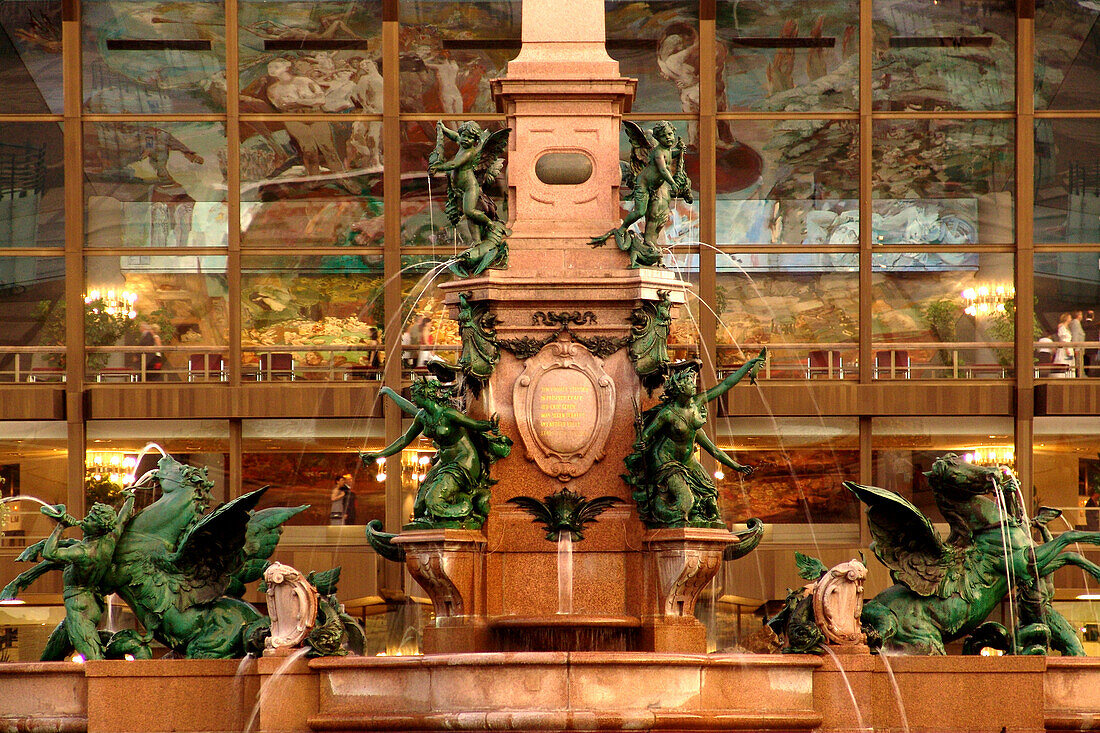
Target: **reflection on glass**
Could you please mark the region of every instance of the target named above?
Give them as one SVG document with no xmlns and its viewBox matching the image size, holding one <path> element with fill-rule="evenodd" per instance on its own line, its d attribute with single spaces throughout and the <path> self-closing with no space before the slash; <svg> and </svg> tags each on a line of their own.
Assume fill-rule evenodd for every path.
<svg viewBox="0 0 1100 733">
<path fill-rule="evenodd" d="M 241 110 L 249 112 L 350 112 L 382 114 L 382 80 L 379 64 L 381 49 L 381 2 L 340 0 L 273 2 L 243 0 L 239 5 L 239 17 Z"/>
<path fill-rule="evenodd" d="M 88 257 L 85 262 L 85 340 L 90 352 L 87 356 L 88 370 L 96 381 L 180 381 L 188 379 L 191 369 L 190 354 L 207 352 L 224 357 L 228 342 L 228 299 L 225 256 L 176 257 L 164 256 L 124 255 Z M 131 351 L 123 347 L 142 347 Z"/>
<path fill-rule="evenodd" d="M 663 0 L 640 2 L 621 0 L 605 0 L 605 24 L 607 36 L 607 49 L 610 56 L 619 62 L 621 75 L 638 79 L 638 86 L 632 110 L 637 113 L 653 112 L 698 114 L 700 109 L 699 37 L 698 3 Z M 691 146 L 697 146 L 697 133 L 692 129 L 686 139 Z M 718 81 L 722 78 L 719 64 Z"/>
<path fill-rule="evenodd" d="M 1077 0 L 1049 0 L 1035 5 L 1035 108 L 1040 109 L 1094 109 L 1100 106 L 1100 86 L 1096 82 L 1100 69 L 1100 7 L 1096 3 Z"/>
<path fill-rule="evenodd" d="M 359 120 L 351 123 L 289 121 L 242 124 L 241 131 L 242 243 L 247 245 L 382 246 L 381 122 Z"/>
<path fill-rule="evenodd" d="M 25 0 L 18 2 L 0 2 L 0 71 L 0 86 L 5 92 L 5 113 L 63 113 L 62 62 L 62 3 L 58 0 Z"/>
<path fill-rule="evenodd" d="M 853 495 L 842 486 L 844 480 L 858 481 L 858 425 L 855 419 L 821 418 L 759 418 L 737 417 L 717 419 L 718 444 L 738 460 L 755 468 L 753 475 L 745 479 L 726 470 L 717 482 L 722 503 L 723 515 L 728 521 L 743 522 L 753 516 L 771 524 L 841 523 L 857 521 L 858 505 Z"/>
<path fill-rule="evenodd" d="M 5 480 L 0 483 L 0 497 L 31 496 L 52 504 L 67 502 L 67 429 L 64 421 L 1 421 L 0 426 L 0 476 Z M 0 526 L 7 545 L 26 546 L 48 536 L 57 523 L 41 514 L 39 504 L 28 501 L 10 502 L 5 505 L 10 511 Z M 36 657 L 27 658 L 22 639 L 16 650 L 20 660 L 34 661 L 41 649 L 35 650 Z"/>
<path fill-rule="evenodd" d="M 1003 378 L 1012 375 L 1015 302 L 1013 294 L 1013 256 L 1008 253 L 898 253 L 875 253 L 872 257 L 872 331 L 875 344 L 905 345 L 876 350 L 876 370 L 879 377 L 898 376 L 908 378 Z"/>
<path fill-rule="evenodd" d="M 123 501 L 120 491 L 128 481 L 111 480 L 110 473 L 115 473 L 114 478 L 130 476 L 136 478 L 157 467 L 160 453 L 152 450 L 137 460 L 143 449 L 152 439 L 178 461 L 206 470 L 208 479 L 215 483 L 211 493 L 211 503 L 215 505 L 227 499 L 228 474 L 229 425 L 226 420 L 88 420 L 86 462 L 89 467 L 85 480 L 85 502 L 99 501 L 119 505 Z M 139 510 L 161 497 L 158 489 L 137 492 L 136 505 Z M 92 470 L 95 464 L 111 467 L 112 471 Z M 121 470 L 112 468 L 115 460 L 124 466 Z"/>
<path fill-rule="evenodd" d="M 792 120 L 780 122 L 726 122 L 739 144 L 717 152 L 717 194 L 716 209 L 718 244 L 857 244 L 859 230 L 858 182 L 858 123 L 844 121 Z"/>
<path fill-rule="evenodd" d="M 25 124 L 0 124 L 0 247 L 62 246 L 64 242 L 64 195 L 62 133 L 58 123 L 29 123 Z"/>
<path fill-rule="evenodd" d="M 1100 377 L 1100 328 L 1097 314 L 1100 310 L 1100 252 L 1047 252 L 1034 254 L 1035 326 L 1035 347 L 1036 375 L 1040 377 Z"/>
<path fill-rule="evenodd" d="M 721 78 L 718 91 L 719 113 L 727 108 L 735 110 L 782 111 L 855 110 L 858 106 L 858 2 L 848 0 L 808 3 L 791 0 L 720 0 L 717 4 L 717 65 Z"/>
<path fill-rule="evenodd" d="M 137 114 L 221 112 L 226 103 L 224 4 L 223 0 L 203 0 L 181 3 L 161 2 L 157 0 L 86 0 L 82 7 L 82 51 L 85 111 L 96 113 L 130 113 Z"/>
<path fill-rule="evenodd" d="M 444 293 L 437 287 L 452 277 L 446 267 L 447 255 L 436 256 L 426 255 L 417 256 L 403 255 L 402 260 L 402 288 L 401 333 L 402 363 L 405 368 L 422 368 L 433 357 L 445 360 L 453 364 L 457 362 L 461 342 L 457 322 L 451 319 L 444 301 Z"/>
<path fill-rule="evenodd" d="M 990 110 L 1010 108 L 1014 101 L 1015 39 L 1015 3 L 1010 0 L 940 0 L 930 3 L 925 0 L 875 0 L 872 7 L 874 25 L 873 92 L 874 108 L 884 110 Z"/>
<path fill-rule="evenodd" d="M 0 257 L 0 314 L 5 326 L 0 331 L 0 345 L 13 348 L 0 350 L 0 382 L 46 381 L 61 382 L 63 372 L 63 346 L 65 342 L 64 263 L 61 257 Z M 60 347 L 55 350 L 42 350 L 47 346 Z"/>
<path fill-rule="evenodd" d="M 872 235 L 874 244 L 997 244 L 1013 242 L 1013 190 L 1014 162 L 1012 122 L 1005 120 L 908 120 L 904 121 L 879 121 L 874 124 L 873 161 L 873 204 Z"/>
<path fill-rule="evenodd" d="M 784 254 L 738 253 L 717 255 L 716 309 L 718 316 L 719 367 L 723 369 L 734 368 L 765 345 L 770 349 L 769 360 L 761 374 L 764 379 L 804 379 L 809 377 L 856 378 L 858 370 L 854 369 L 858 331 L 858 254 Z"/>
<path fill-rule="evenodd" d="M 226 143 L 224 124 L 204 122 L 126 122 L 122 123 L 87 123 L 84 128 L 85 166 L 86 239 L 88 246 L 141 247 L 225 246 L 227 242 L 225 155 Z"/>
<path fill-rule="evenodd" d="M 948 420 L 930 417 L 877 417 L 872 419 L 872 485 L 896 492 L 914 504 L 934 523 L 946 522 L 936 506 L 928 480 L 922 473 L 930 470 L 935 459 L 951 452 L 961 456 L 979 450 L 986 451 L 993 449 L 1002 454 L 1006 450 L 1011 451 L 1014 442 L 1012 418 L 985 416 L 978 417 L 954 416 Z"/>
<path fill-rule="evenodd" d="M 1036 120 L 1035 133 L 1035 242 L 1100 243 L 1100 121 L 1093 119 Z"/>
<path fill-rule="evenodd" d="M 1041 416 L 1034 419 L 1032 450 L 1032 473 L 1036 494 L 1036 505 L 1053 507 L 1063 510 L 1062 518 L 1050 523 L 1050 529 L 1057 533 L 1070 528 L 1100 530 L 1100 505 L 1085 506 L 1092 494 L 1100 488 L 1100 416 L 1051 417 Z"/>
<path fill-rule="evenodd" d="M 491 79 L 503 76 L 507 62 L 518 54 L 520 46 L 521 5 L 520 0 L 464 1 L 444 0 L 439 2 L 407 0 L 399 4 L 400 107 L 402 112 L 437 112 L 446 114 L 489 113 L 496 111 L 489 85 Z"/>
<path fill-rule="evenodd" d="M 243 420 L 242 489 L 246 492 L 269 486 L 258 507 L 310 505 L 307 509 L 287 522 L 287 526 L 311 526 L 345 524 L 363 525 L 374 519 L 385 520 L 385 483 L 378 480 L 375 466 L 363 467 L 358 457 L 359 450 L 378 450 L 385 445 L 382 421 L 377 419 L 347 420 L 318 419 L 314 420 Z M 345 480 L 352 494 L 353 515 L 341 522 L 331 518 L 334 486 L 346 475 L 351 477 Z M 361 529 L 355 537 L 362 545 L 366 542 Z"/>
<path fill-rule="evenodd" d="M 384 337 L 382 257 L 353 255 L 288 257 L 243 257 L 241 293 L 243 364 L 246 378 L 263 381 L 271 378 L 290 379 L 328 379 L 377 378 L 385 359 L 381 347 Z"/>
<path fill-rule="evenodd" d="M 403 246 L 431 247 L 433 252 L 440 257 L 456 255 L 472 243 L 468 232 L 458 233 L 451 225 L 445 212 L 447 197 L 447 179 L 444 173 L 428 176 L 428 158 L 435 146 L 437 136 L 435 120 L 402 123 L 401 225 Z M 507 161 L 504 175 L 499 176 L 484 190 L 495 202 L 500 220 L 508 221 L 507 190 Z M 503 129 L 503 123 L 482 121 L 478 124 L 488 133 Z M 459 121 L 442 120 L 452 130 L 459 126 Z M 448 141 L 445 149 L 453 154 L 456 146 Z"/>
</svg>

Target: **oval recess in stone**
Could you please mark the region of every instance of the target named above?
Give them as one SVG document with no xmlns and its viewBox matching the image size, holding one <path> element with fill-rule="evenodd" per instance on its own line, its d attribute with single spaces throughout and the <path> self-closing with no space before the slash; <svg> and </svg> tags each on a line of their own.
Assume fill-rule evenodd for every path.
<svg viewBox="0 0 1100 733">
<path fill-rule="evenodd" d="M 566 152 L 550 152 L 541 156 L 537 161 L 535 167 L 536 176 L 541 182 L 551 185 L 577 185 L 585 182 L 591 177 L 593 170 L 591 160 L 585 154 Z"/>
</svg>

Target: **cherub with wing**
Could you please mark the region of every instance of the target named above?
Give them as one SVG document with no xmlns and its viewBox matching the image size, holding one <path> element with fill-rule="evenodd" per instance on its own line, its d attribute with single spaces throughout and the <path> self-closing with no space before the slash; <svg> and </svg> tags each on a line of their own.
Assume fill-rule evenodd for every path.
<svg viewBox="0 0 1100 733">
<path fill-rule="evenodd" d="M 633 209 L 620 226 L 590 240 L 591 246 L 601 246 L 613 236 L 619 248 L 630 255 L 630 268 L 661 265 L 662 255 L 657 239 L 668 221 L 673 198 L 681 198 L 688 203 L 692 203 L 691 182 L 686 173 L 684 142 L 677 134 L 673 125 L 666 121 L 657 122 L 648 135 L 636 122 L 624 121 L 624 127 L 631 144 L 631 156 L 629 162 L 623 165 L 623 189 L 632 189 Z M 644 219 L 644 228 L 641 234 L 628 230 L 633 224 Z"/>
<path fill-rule="evenodd" d="M 491 133 L 482 129 L 477 122 L 467 121 L 453 131 L 441 121 L 437 123 L 437 140 L 435 148 L 428 158 L 428 174 L 447 172 L 448 188 L 445 210 L 451 225 L 458 229 L 464 220 L 471 246 L 459 255 L 458 261 L 449 268 L 461 277 L 476 275 L 492 266 L 505 267 L 507 263 L 507 243 L 504 239 L 510 232 L 499 217 L 495 203 L 485 190 L 503 171 L 503 158 L 510 132 L 508 128 Z M 443 150 L 446 139 L 459 143 L 459 149 L 452 159 L 445 161 Z"/>
<path fill-rule="evenodd" d="M 412 400 L 407 400 L 389 387 L 382 388 L 381 393 L 389 397 L 405 412 L 414 418 L 406 433 L 381 451 L 360 454 L 363 463 L 368 464 L 379 458 L 397 454 L 422 434 L 432 440 L 437 452 L 420 485 L 414 504 L 412 528 L 451 528 L 480 529 L 489 512 L 490 464 L 510 453 L 512 441 L 500 433 L 498 417 L 494 416 L 489 420 L 479 420 L 468 416 L 459 409 L 454 397 L 457 386 L 457 372 L 443 361 L 431 361 L 427 366 L 434 376 L 415 379 L 410 390 Z"/>
</svg>

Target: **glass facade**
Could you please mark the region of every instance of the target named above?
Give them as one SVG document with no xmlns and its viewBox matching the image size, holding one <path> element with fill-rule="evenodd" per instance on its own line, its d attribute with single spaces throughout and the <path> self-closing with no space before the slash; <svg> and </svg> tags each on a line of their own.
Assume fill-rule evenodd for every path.
<svg viewBox="0 0 1100 733">
<path fill-rule="evenodd" d="M 382 384 L 400 389 L 432 354 L 454 361 L 460 340 L 437 286 L 452 276 L 440 265 L 456 251 L 444 210 L 446 181 L 426 174 L 437 123 L 474 119 L 490 131 L 503 125 L 488 86 L 519 51 L 521 4 L 514 0 L 435 2 L 86 0 L 65 5 L 80 22 L 63 24 L 59 0 L 0 2 L 0 74 L 8 101 L 0 115 L 0 384 L 0 469 L 19 476 L 4 485 L 77 507 L 110 487 L 72 484 L 101 455 L 133 456 L 150 439 L 209 468 L 223 499 L 270 484 L 265 504 L 309 503 L 285 538 L 289 559 L 320 568 L 351 552 L 350 564 L 374 563 L 361 532 L 331 526 L 327 496 L 334 478 L 351 473 L 358 500 L 355 526 L 379 518 L 392 530 L 406 520 L 423 450 L 364 467 L 356 453 L 390 444 L 403 427 L 395 408 L 376 397 Z M 776 526 L 760 550 L 778 568 L 810 540 L 840 554 L 870 541 L 842 479 L 893 487 L 932 512 L 920 473 L 938 452 L 1013 451 L 1024 485 L 1078 526 L 1096 467 L 1100 365 L 1100 60 L 1095 2 L 1039 2 L 1032 20 L 1006 0 L 776 0 L 605 2 L 609 52 L 639 84 L 630 118 L 644 127 L 667 117 L 685 140 L 695 202 L 676 202 L 667 231 L 667 265 L 695 287 L 671 328 L 674 357 L 700 356 L 721 375 L 766 345 L 772 355 L 757 388 L 738 387 L 715 412 L 715 440 L 758 470 L 753 479 L 719 481 L 728 520 L 759 516 Z M 14 554 L 48 529 L 23 510 L 6 520 L 0 567 L 9 576 Z M 713 607 L 784 596 L 753 573 L 729 576 Z M 386 582 L 373 566 L 347 597 L 375 597 Z M 287 390 L 275 401 L 254 392 L 272 380 Z M 507 219 L 504 179 L 496 203 Z"/>
</svg>

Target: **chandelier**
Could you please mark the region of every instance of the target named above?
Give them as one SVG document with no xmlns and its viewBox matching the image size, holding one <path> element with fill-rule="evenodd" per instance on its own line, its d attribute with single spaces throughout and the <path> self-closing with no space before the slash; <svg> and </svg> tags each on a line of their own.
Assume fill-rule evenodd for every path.
<svg viewBox="0 0 1100 733">
<path fill-rule="evenodd" d="M 134 473 L 137 467 L 137 456 L 122 453 L 93 451 L 86 454 L 85 471 L 86 481 L 97 482 L 108 482 L 120 486 L 130 485 L 134 480 Z"/>
<path fill-rule="evenodd" d="M 1006 303 L 1015 298 L 1015 290 L 1012 285 L 997 284 L 999 285 L 981 285 L 975 288 L 968 288 L 962 292 L 961 296 L 964 302 L 964 312 L 971 316 L 982 316 L 994 313 L 1006 313 Z"/>
<path fill-rule="evenodd" d="M 974 465 L 987 466 L 1007 466 L 1014 469 L 1015 463 L 1015 452 L 1013 446 L 992 446 L 979 448 L 966 452 L 963 456 L 963 460 Z"/>
<path fill-rule="evenodd" d="M 425 478 L 435 452 L 434 449 L 412 449 L 406 448 L 401 453 L 401 479 L 403 484 L 419 485 Z M 376 481 L 381 482 L 386 481 L 385 464 L 387 459 L 379 457 L 376 461 Z"/>
<path fill-rule="evenodd" d="M 90 306 L 90 311 L 95 314 L 102 312 L 108 315 L 124 317 L 132 320 L 138 315 L 134 307 L 138 296 L 135 292 L 127 290 L 117 291 L 113 289 L 102 290 L 93 289 L 85 296 L 84 301 L 86 305 Z"/>
</svg>

